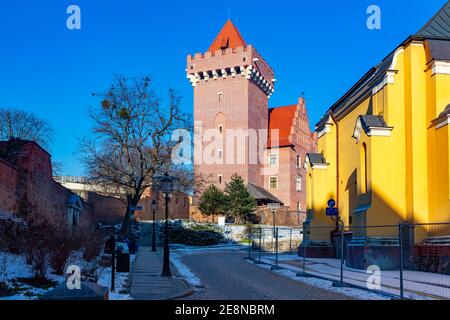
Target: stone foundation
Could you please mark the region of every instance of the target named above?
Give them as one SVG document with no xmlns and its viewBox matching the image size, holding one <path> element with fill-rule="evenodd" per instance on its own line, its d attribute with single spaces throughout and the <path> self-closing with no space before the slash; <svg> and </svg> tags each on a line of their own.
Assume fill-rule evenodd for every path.
<svg viewBox="0 0 450 320">
<path fill-rule="evenodd" d="M 302 258 L 304 254 L 308 258 L 335 258 L 335 250 L 331 241 L 305 241 L 301 243 L 298 249 L 298 255 Z"/>
<path fill-rule="evenodd" d="M 412 251 L 412 257 L 408 257 L 405 264 L 406 268 L 421 271 L 431 272 L 450 275 L 450 245 L 415 245 Z"/>
<path fill-rule="evenodd" d="M 346 266 L 357 269 L 366 269 L 371 265 L 378 265 L 382 270 L 397 269 L 399 268 L 399 256 L 400 252 L 399 247 L 398 240 L 393 238 L 353 238 L 347 246 L 347 253 Z"/>
</svg>

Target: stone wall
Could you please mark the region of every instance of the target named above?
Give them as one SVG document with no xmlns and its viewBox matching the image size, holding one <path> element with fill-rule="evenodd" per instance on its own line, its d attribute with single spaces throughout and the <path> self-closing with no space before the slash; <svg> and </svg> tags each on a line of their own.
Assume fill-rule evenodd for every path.
<svg viewBox="0 0 450 320">
<path fill-rule="evenodd" d="M 49 154 L 34 142 L 21 140 L 15 140 L 11 142 L 1 142 L 0 147 L 4 158 L 0 160 L 0 212 L 5 212 L 15 214 L 26 220 L 42 221 L 46 220 L 51 223 L 60 224 L 62 221 L 67 222 L 67 200 L 73 193 L 53 180 L 52 175 L 52 168 Z M 87 203 L 83 203 L 83 210 L 80 215 L 80 225 L 90 225 L 93 217 L 93 210 Z"/>
<path fill-rule="evenodd" d="M 288 210 L 290 209 L 286 207 L 281 207 L 276 211 L 275 216 L 275 224 L 279 226 L 286 226 L 303 227 L 303 221 L 305 220 L 306 214 L 302 212 Z M 260 218 L 260 224 L 273 225 L 273 213 L 266 207 L 260 207 L 258 210 L 258 215 Z"/>
</svg>

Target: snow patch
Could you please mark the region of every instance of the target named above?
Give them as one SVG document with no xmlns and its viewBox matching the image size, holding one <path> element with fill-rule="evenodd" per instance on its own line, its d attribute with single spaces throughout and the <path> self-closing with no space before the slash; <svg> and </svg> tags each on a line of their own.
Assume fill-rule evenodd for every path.
<svg viewBox="0 0 450 320">
<path fill-rule="evenodd" d="M 191 270 L 185 265 L 181 262 L 180 257 L 181 257 L 178 253 L 173 253 L 170 258 L 172 263 L 183 278 L 192 285 L 196 287 L 197 287 L 201 286 L 201 282 L 199 278 L 193 274 Z"/>
</svg>

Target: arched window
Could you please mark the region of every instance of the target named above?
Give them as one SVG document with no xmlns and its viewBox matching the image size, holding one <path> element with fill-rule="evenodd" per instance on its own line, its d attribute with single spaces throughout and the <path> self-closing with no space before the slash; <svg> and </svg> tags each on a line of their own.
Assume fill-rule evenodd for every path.
<svg viewBox="0 0 450 320">
<path fill-rule="evenodd" d="M 219 112 L 215 117 L 215 126 L 216 128 L 219 132 L 221 134 L 223 133 L 225 121 L 225 115 L 221 112 Z"/>
<path fill-rule="evenodd" d="M 367 193 L 367 150 L 366 145 L 367 144 L 363 143 L 361 148 L 360 157 L 360 166 L 361 170 L 360 177 L 360 190 L 361 194 L 363 194 Z"/>
</svg>

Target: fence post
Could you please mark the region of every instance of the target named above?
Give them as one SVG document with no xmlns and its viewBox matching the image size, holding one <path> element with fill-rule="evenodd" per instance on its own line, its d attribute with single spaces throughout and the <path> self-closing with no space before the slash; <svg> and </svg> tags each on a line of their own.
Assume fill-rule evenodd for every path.
<svg viewBox="0 0 450 320">
<path fill-rule="evenodd" d="M 338 283 L 334 282 L 333 285 L 335 287 L 343 287 L 347 286 L 344 283 L 343 277 L 344 267 L 344 254 L 345 252 L 344 247 L 345 243 L 344 232 L 344 223 L 340 220 L 339 220 L 341 223 L 341 230 L 340 235 L 341 245 L 340 252 L 341 250 L 340 256 L 341 254 L 340 269 L 340 280 Z"/>
<path fill-rule="evenodd" d="M 344 246 L 345 242 L 344 235 L 344 225 L 342 225 L 341 236 L 341 263 L 340 278 L 341 286 L 343 283 L 343 277 L 344 259 Z"/>
<path fill-rule="evenodd" d="M 292 235 L 293 231 L 291 227 L 290 229 L 290 236 L 289 249 L 289 253 L 292 253 Z"/>
<path fill-rule="evenodd" d="M 403 225 L 401 222 L 399 225 L 399 255 L 400 261 L 399 265 L 400 271 L 400 298 L 403 299 L 404 297 L 403 269 L 404 267 L 403 262 L 404 264 L 403 257 Z"/>
<path fill-rule="evenodd" d="M 116 253 L 116 249 L 115 246 L 112 253 L 111 262 L 111 291 L 114 291 L 115 289 L 115 275 Z"/>
<path fill-rule="evenodd" d="M 259 229 L 259 240 L 258 257 L 258 261 L 254 263 L 259 264 L 261 264 L 261 249 L 262 241 L 261 243 L 262 237 L 262 231 L 260 226 Z"/>
<path fill-rule="evenodd" d="M 248 254 L 248 258 L 246 259 L 251 260 L 251 250 L 253 242 L 253 228 L 250 228 L 250 230 L 248 236 L 248 247 L 249 245 Z"/>
<path fill-rule="evenodd" d="M 306 274 L 306 250 L 307 242 L 305 242 L 305 238 L 304 229 L 302 231 L 302 242 L 299 246 L 303 246 L 303 257 L 302 264 L 302 273 L 297 273 L 296 276 L 301 277 L 310 277 L 310 275 Z"/>
<path fill-rule="evenodd" d="M 275 267 L 272 267 L 271 270 L 274 270 L 279 269 L 278 264 L 278 247 L 279 243 L 278 238 L 279 230 L 278 226 L 275 231 Z"/>
</svg>

